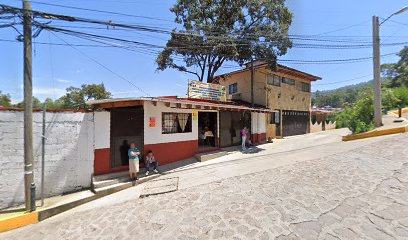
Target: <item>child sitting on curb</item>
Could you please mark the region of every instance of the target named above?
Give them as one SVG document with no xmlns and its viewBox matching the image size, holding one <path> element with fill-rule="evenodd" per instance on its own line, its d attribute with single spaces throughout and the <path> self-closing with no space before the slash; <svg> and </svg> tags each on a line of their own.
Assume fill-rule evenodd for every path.
<svg viewBox="0 0 408 240">
<path fill-rule="evenodd" d="M 149 150 L 146 157 L 146 176 L 149 175 L 149 172 L 151 164 L 153 164 L 154 172 L 154 173 L 158 173 L 157 166 L 158 168 L 158 162 L 156 162 L 155 158 L 152 151 L 150 150 Z"/>
</svg>

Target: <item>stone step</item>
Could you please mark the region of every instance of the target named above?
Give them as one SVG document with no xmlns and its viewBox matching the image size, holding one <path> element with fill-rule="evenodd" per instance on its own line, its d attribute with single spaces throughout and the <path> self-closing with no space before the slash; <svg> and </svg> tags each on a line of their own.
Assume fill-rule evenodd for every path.
<svg viewBox="0 0 408 240">
<path fill-rule="evenodd" d="M 130 177 L 128 176 L 125 176 L 117 178 L 113 179 L 109 179 L 100 181 L 97 181 L 93 182 L 93 189 L 95 189 L 112 185 L 122 182 L 130 181 Z"/>
<path fill-rule="evenodd" d="M 117 172 L 106 174 L 101 175 L 93 176 L 93 182 L 108 180 L 122 177 L 127 176 L 129 176 L 129 171 L 120 171 L 122 172 Z"/>
<path fill-rule="evenodd" d="M 93 182 L 92 187 L 93 185 L 92 191 L 97 194 L 101 194 L 106 195 L 119 191 L 132 186 L 132 181 L 131 183 L 130 178 L 127 174 L 126 176 L 110 179 Z M 162 174 L 156 174 L 152 172 L 147 176 L 145 175 L 145 171 L 137 173 L 138 179 L 135 184 L 140 184 L 145 182 L 156 178 L 160 176 Z"/>
<path fill-rule="evenodd" d="M 221 157 L 229 154 L 225 151 L 214 151 L 216 152 L 212 152 L 196 154 L 195 157 L 198 161 L 202 162 L 210 160 Z"/>
<path fill-rule="evenodd" d="M 99 196 L 105 196 L 119 191 L 123 190 L 132 186 L 132 182 L 122 182 L 100 188 L 94 189 L 95 194 L 96 194 Z"/>
</svg>

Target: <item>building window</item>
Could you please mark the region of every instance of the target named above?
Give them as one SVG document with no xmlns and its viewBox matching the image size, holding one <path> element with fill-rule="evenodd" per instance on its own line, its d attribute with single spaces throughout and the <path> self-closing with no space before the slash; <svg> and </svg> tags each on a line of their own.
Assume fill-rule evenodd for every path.
<svg viewBox="0 0 408 240">
<path fill-rule="evenodd" d="M 302 82 L 301 85 L 301 91 L 306 92 L 310 92 L 311 90 L 310 83 L 306 83 Z"/>
<path fill-rule="evenodd" d="M 192 114 L 190 113 L 162 113 L 162 133 L 164 134 L 181 133 L 192 132 Z"/>
<path fill-rule="evenodd" d="M 238 88 L 237 83 L 235 83 L 230 85 L 229 86 L 229 94 L 233 94 L 238 92 Z"/>
<path fill-rule="evenodd" d="M 278 112 L 273 112 L 274 113 L 270 113 L 268 116 L 267 114 L 267 120 L 269 124 L 275 124 L 279 125 L 280 123 L 280 113 Z"/>
<path fill-rule="evenodd" d="M 295 80 L 288 78 L 282 78 L 282 83 L 288 84 L 291 85 L 295 85 Z"/>
<path fill-rule="evenodd" d="M 281 82 L 281 77 L 279 76 L 274 75 L 270 74 L 268 74 L 267 77 L 267 81 L 268 85 L 280 86 Z"/>
</svg>

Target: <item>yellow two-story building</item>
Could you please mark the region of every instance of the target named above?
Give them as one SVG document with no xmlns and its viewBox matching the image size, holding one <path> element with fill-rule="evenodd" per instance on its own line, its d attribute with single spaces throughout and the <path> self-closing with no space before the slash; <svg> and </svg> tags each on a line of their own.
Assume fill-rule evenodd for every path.
<svg viewBox="0 0 408 240">
<path fill-rule="evenodd" d="M 280 65 L 277 66 L 277 71 L 272 71 L 265 62 L 259 61 L 254 61 L 254 82 L 253 91 L 255 104 L 264 106 L 271 109 L 278 110 L 279 112 L 268 115 L 266 119 L 267 123 L 267 128 L 266 139 L 309 133 L 310 129 L 311 93 L 311 82 L 321 80 L 321 78 L 295 69 Z M 228 97 L 235 100 L 241 100 L 247 102 L 251 102 L 251 68 L 249 63 L 244 69 L 217 76 L 214 81 L 222 85 L 226 86 Z"/>
</svg>

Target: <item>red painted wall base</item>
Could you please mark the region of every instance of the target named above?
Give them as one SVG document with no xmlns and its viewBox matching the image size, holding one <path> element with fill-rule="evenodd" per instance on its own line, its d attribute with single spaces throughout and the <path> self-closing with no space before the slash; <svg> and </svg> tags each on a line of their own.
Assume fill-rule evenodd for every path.
<svg viewBox="0 0 408 240">
<path fill-rule="evenodd" d="M 116 172 L 122 171 L 126 171 L 130 168 L 127 166 L 123 166 L 112 168 L 110 166 L 110 150 L 111 149 L 108 148 L 104 149 L 95 149 L 94 154 L 94 175 L 99 175 Z"/>
<path fill-rule="evenodd" d="M 102 174 L 109 173 L 110 165 L 110 149 L 108 148 L 104 148 L 106 149 L 95 149 L 94 154 L 94 175 L 100 175 Z"/>
<path fill-rule="evenodd" d="M 171 142 L 167 143 L 153 144 L 148 144 L 144 146 L 145 153 L 150 150 L 154 153 L 156 159 L 159 163 L 159 165 L 163 165 L 171 163 L 188 158 L 193 156 L 197 153 L 198 149 L 198 140 L 190 140 L 192 141 Z"/>
<path fill-rule="evenodd" d="M 259 133 L 257 134 L 251 134 L 251 139 L 252 143 L 257 144 L 255 143 L 261 144 L 266 142 L 266 133 Z"/>
</svg>

